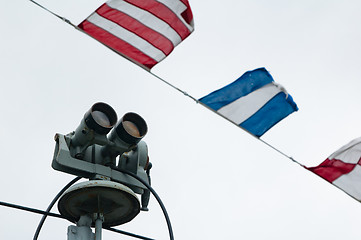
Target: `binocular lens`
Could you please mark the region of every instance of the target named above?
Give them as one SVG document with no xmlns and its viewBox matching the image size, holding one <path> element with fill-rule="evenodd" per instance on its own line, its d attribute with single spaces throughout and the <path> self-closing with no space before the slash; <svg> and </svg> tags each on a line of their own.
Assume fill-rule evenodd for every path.
<svg viewBox="0 0 361 240">
<path fill-rule="evenodd" d="M 104 113 L 100 111 L 93 111 L 92 114 L 92 116 L 96 123 L 100 125 L 100 126 L 107 127 L 112 127 L 109 119 L 108 116 Z"/>
<path fill-rule="evenodd" d="M 126 131 L 131 135 L 135 137 L 141 137 L 140 132 L 137 126 L 133 122 L 129 121 L 123 121 L 123 126 Z"/>
<path fill-rule="evenodd" d="M 117 116 L 115 112 L 112 107 L 107 104 L 99 102 L 95 104 L 86 113 L 84 117 L 85 124 L 91 129 L 98 133 L 99 134 L 107 134 L 117 122 Z"/>
<path fill-rule="evenodd" d="M 144 137 L 147 132 L 147 126 L 145 121 L 142 117 L 135 113 L 130 112 L 125 114 L 121 120 L 120 120 L 115 128 L 118 137 L 125 142 L 129 144 L 136 144 Z"/>
</svg>

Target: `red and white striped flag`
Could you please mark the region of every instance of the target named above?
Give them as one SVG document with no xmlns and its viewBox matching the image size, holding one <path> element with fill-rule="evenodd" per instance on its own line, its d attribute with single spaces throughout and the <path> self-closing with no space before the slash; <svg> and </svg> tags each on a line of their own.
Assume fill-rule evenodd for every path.
<svg viewBox="0 0 361 240">
<path fill-rule="evenodd" d="M 188 0 L 110 0 L 101 6 L 78 26 L 82 30 L 97 40 L 123 56 L 141 66 L 149 70 L 155 65 L 169 55 L 178 44 L 191 34 L 194 29 L 192 12 L 189 5 Z"/>
<path fill-rule="evenodd" d="M 307 168 L 309 170 L 313 172 L 326 180 L 339 188 L 357 200 L 361 202 L 361 138 L 357 138 L 344 146 L 335 152 L 331 155 L 323 162 L 319 166 L 315 167 Z"/>
</svg>

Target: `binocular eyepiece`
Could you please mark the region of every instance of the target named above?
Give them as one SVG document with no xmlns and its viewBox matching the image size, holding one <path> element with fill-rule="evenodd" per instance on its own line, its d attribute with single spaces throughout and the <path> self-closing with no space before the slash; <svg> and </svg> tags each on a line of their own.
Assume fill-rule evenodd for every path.
<svg viewBox="0 0 361 240">
<path fill-rule="evenodd" d="M 136 113 L 128 112 L 118 121 L 117 115 L 113 108 L 106 103 L 98 102 L 93 105 L 85 114 L 80 124 L 71 137 L 70 144 L 70 152 L 72 156 L 79 159 L 83 159 L 86 150 L 90 145 L 97 144 L 103 146 L 104 149 L 111 151 L 110 155 L 119 155 L 126 151 L 129 151 L 131 147 L 139 143 L 139 141 L 147 134 L 147 125 L 144 119 Z M 110 131 L 109 138 L 106 137 Z"/>
<path fill-rule="evenodd" d="M 128 112 L 130 113 L 126 113 L 118 123 L 115 128 L 115 133 L 116 131 L 117 136 L 125 142 L 131 144 L 136 144 L 146 135 L 147 131 L 147 125 L 144 119 L 137 114 L 136 113 Z"/>
<path fill-rule="evenodd" d="M 56 144 L 52 166 L 54 169 L 90 179 L 104 179 L 101 177 L 106 177 L 116 182 L 124 184 L 130 188 L 134 192 L 142 195 L 144 199 L 142 206 L 146 208 L 149 192 L 144 185 L 137 180 L 132 178 L 128 178 L 123 171 L 135 174 L 144 181 L 150 183 L 149 172 L 149 161 L 147 144 L 142 139 L 147 133 L 148 129 L 145 120 L 137 114 L 132 112 L 126 113 L 119 121 L 116 113 L 112 107 L 105 103 L 99 102 L 93 105 L 85 114 L 75 131 L 65 135 L 56 134 Z"/>
<path fill-rule="evenodd" d="M 87 127 L 90 129 L 94 130 L 96 133 L 101 134 L 107 134 L 113 128 L 117 121 L 117 115 L 113 108 L 107 104 L 99 102 L 95 104 L 85 113 L 84 117 L 84 121 Z"/>
</svg>

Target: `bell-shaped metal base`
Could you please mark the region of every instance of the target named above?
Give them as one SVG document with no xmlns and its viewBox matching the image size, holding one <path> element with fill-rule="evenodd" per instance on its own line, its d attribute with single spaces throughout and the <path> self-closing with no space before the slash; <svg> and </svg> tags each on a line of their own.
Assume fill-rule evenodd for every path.
<svg viewBox="0 0 361 240">
<path fill-rule="evenodd" d="M 61 215 L 65 216 L 70 222 L 76 222 L 82 216 L 87 214 L 102 213 L 104 217 L 103 226 L 108 227 L 120 225 L 130 221 L 140 213 L 140 203 L 134 192 L 129 188 L 119 183 L 105 180 L 92 180 L 85 182 L 79 183 L 69 188 L 61 197 L 58 203 L 58 209 Z"/>
</svg>

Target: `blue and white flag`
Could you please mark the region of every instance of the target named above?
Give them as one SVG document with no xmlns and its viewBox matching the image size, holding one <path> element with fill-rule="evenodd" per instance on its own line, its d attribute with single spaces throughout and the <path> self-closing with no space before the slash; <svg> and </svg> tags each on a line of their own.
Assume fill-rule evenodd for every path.
<svg viewBox="0 0 361 240">
<path fill-rule="evenodd" d="M 200 102 L 212 109 L 232 122 L 238 125 L 252 134 L 259 137 L 284 118 L 293 112 L 299 109 L 291 97 L 282 86 L 274 82 L 272 77 L 265 68 L 260 68 L 252 71 L 248 71 L 235 81 L 228 85 L 211 93 L 204 97 L 199 99 Z"/>
</svg>

